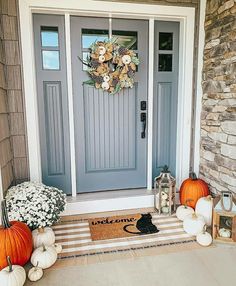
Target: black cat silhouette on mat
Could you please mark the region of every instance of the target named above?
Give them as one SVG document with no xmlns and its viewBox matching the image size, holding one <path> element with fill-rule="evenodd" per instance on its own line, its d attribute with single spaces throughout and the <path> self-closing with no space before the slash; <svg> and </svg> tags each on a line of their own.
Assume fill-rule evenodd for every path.
<svg viewBox="0 0 236 286">
<path fill-rule="evenodd" d="M 159 231 L 156 226 L 152 223 L 152 217 L 150 213 L 146 214 L 141 214 L 141 218 L 137 221 L 136 226 L 136 228 L 140 231 L 138 232 L 132 232 L 128 230 L 129 225 L 130 226 L 134 226 L 134 224 L 129 224 L 124 226 L 123 228 L 125 232 L 132 234 L 142 235 L 147 234 L 151 234 L 158 233 Z"/>
</svg>

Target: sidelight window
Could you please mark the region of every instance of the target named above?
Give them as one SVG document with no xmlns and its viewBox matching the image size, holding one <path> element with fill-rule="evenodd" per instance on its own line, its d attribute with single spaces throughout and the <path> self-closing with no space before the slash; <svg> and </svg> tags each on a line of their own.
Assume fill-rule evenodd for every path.
<svg viewBox="0 0 236 286">
<path fill-rule="evenodd" d="M 41 29 L 41 46 L 42 62 L 42 66 L 44 70 L 59 70 L 60 68 L 60 55 L 59 40 L 59 36 L 58 27 L 48 27 L 42 26 Z"/>
</svg>

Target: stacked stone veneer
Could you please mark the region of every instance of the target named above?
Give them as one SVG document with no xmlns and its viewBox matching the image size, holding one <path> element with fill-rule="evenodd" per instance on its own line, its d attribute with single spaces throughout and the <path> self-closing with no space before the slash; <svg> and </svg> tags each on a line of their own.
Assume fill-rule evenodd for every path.
<svg viewBox="0 0 236 286">
<path fill-rule="evenodd" d="M 200 176 L 204 178 L 210 185 L 211 191 L 221 191 L 230 190 L 236 192 L 236 4 L 234 0 L 225 1 L 219 0 L 208 0 L 206 9 L 205 30 L 205 44 L 203 74 L 203 95 L 201 121 L 201 149 Z"/>
</svg>

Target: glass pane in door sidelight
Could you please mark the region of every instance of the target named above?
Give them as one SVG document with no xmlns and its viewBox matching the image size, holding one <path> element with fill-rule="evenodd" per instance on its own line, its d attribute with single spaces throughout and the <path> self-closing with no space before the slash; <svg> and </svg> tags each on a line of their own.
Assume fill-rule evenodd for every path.
<svg viewBox="0 0 236 286">
<path fill-rule="evenodd" d="M 42 47 L 57 47 L 59 46 L 58 31 L 58 27 L 41 27 L 41 43 Z"/>
<path fill-rule="evenodd" d="M 161 32 L 159 34 L 159 50 L 172 50 L 173 48 L 173 33 Z"/>
<path fill-rule="evenodd" d="M 44 50 L 42 51 L 42 55 L 43 69 L 46 70 L 58 70 L 60 69 L 59 52 L 60 51 L 48 50 Z"/>
<path fill-rule="evenodd" d="M 172 70 L 172 56 L 174 55 L 170 54 L 159 54 L 158 67 L 158 71 L 163 72 L 171 72 Z"/>
</svg>

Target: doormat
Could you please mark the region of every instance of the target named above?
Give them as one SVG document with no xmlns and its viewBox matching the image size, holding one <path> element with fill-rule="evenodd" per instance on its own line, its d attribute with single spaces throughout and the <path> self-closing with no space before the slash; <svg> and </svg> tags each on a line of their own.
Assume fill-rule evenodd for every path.
<svg viewBox="0 0 236 286">
<path fill-rule="evenodd" d="M 194 237 L 184 232 L 182 221 L 178 220 L 176 216 L 161 216 L 155 213 L 146 215 L 144 214 L 126 215 L 93 219 L 81 219 L 74 217 L 73 220 L 65 219 L 59 224 L 53 226 L 56 238 L 56 242 L 62 245 L 62 252 L 58 255 L 59 259 L 72 258 L 104 254 L 125 253 L 130 251 L 149 250 L 154 254 L 181 251 L 185 249 L 194 249 L 199 247 Z M 158 249 L 163 249 L 159 251 L 153 251 Z"/>
<path fill-rule="evenodd" d="M 139 214 L 129 215 L 117 216 L 89 219 L 89 225 L 92 241 L 111 239 L 117 238 L 130 237 L 142 235 L 154 234 L 159 232 L 157 226 L 152 223 L 152 216 L 149 212 L 144 214 Z"/>
</svg>

